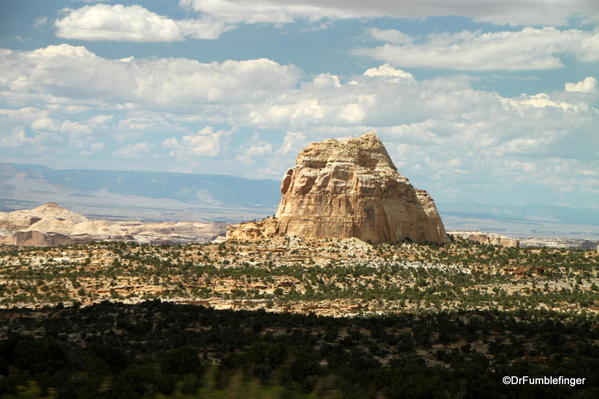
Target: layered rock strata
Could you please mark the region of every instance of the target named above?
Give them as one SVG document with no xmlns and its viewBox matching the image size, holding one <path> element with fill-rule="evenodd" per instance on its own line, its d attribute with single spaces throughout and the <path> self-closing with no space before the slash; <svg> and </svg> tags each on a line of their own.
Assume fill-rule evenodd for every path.
<svg viewBox="0 0 599 399">
<path fill-rule="evenodd" d="M 432 198 L 424 190 L 417 190 L 397 170 L 381 141 L 374 132 L 370 132 L 359 137 L 339 140 L 331 139 L 309 145 L 297 157 L 295 167 L 287 171 L 281 183 L 281 199 L 275 218 L 229 226 L 226 239 L 235 240 L 255 240 L 278 236 L 293 236 L 305 238 L 346 238 L 355 237 L 370 243 L 395 242 L 407 239 L 417 242 L 446 243 L 448 238 Z"/>
</svg>

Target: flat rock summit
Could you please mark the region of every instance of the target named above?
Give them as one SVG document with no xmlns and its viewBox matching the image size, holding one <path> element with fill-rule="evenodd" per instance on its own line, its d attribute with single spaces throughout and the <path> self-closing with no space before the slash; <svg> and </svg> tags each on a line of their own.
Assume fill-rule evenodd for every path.
<svg viewBox="0 0 599 399">
<path fill-rule="evenodd" d="M 276 215 L 256 222 L 250 222 L 229 226 L 227 233 L 227 240 L 251 241 L 267 239 L 277 236 L 309 238 L 357 238 L 371 243 L 394 242 L 409 239 L 415 242 L 445 243 L 449 240 L 433 200 L 426 191 L 414 189 L 407 178 L 399 173 L 381 141 L 373 131 L 356 138 L 342 139 L 330 139 L 310 145 L 300 152 L 296 160 L 296 166 L 286 172 L 281 184 L 281 199 Z"/>
</svg>

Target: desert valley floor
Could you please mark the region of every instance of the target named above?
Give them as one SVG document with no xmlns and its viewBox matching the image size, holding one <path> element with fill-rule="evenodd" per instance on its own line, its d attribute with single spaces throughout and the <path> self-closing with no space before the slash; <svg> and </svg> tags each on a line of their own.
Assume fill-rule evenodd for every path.
<svg viewBox="0 0 599 399">
<path fill-rule="evenodd" d="M 541 309 L 595 316 L 599 311 L 598 292 L 599 252 L 562 249 L 508 248 L 482 245 L 459 239 L 443 246 L 408 243 L 371 245 L 356 239 L 303 240 L 292 237 L 259 242 L 235 242 L 165 246 L 129 243 L 90 243 L 63 247 L 18 249 L 6 246 L 0 253 L 0 307 L 38 307 L 77 303 L 87 305 L 107 300 L 134 303 L 155 299 L 172 302 L 200 304 L 218 309 L 263 309 L 271 311 L 338 316 L 378 315 L 396 312 L 415 312 L 484 309 L 510 310 L 523 309 Z"/>
<path fill-rule="evenodd" d="M 0 248 L 0 392 L 8 392 L 3 398 L 87 397 L 92 398 L 305 398 L 496 397 L 592 398 L 598 393 L 599 346 L 598 251 L 558 249 L 506 248 L 457 239 L 446 245 L 405 243 L 372 245 L 358 240 L 280 238 L 268 241 L 173 245 L 102 242 L 47 248 Z M 585 379 L 584 385 L 530 385 L 508 386 L 500 382 L 503 375 L 560 376 Z"/>
</svg>

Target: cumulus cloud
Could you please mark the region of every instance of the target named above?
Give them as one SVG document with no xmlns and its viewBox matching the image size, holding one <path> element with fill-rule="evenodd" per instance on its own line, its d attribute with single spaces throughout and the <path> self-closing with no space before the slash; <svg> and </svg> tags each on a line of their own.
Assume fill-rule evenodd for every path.
<svg viewBox="0 0 599 399">
<path fill-rule="evenodd" d="M 152 12 L 139 5 L 126 6 L 118 4 L 114 5 L 96 4 L 69 11 L 65 16 L 55 21 L 56 35 L 63 38 L 94 41 L 165 42 L 181 41 L 189 37 L 201 39 L 216 39 L 227 29 L 223 23 L 216 22 L 205 19 L 197 19 L 175 20 Z"/>
<path fill-rule="evenodd" d="M 256 159 L 272 153 L 274 147 L 272 143 L 265 141 L 260 138 L 259 134 L 255 133 L 249 143 L 238 150 L 238 154 L 235 159 L 242 162 L 246 164 L 250 164 L 254 163 Z"/>
<path fill-rule="evenodd" d="M 26 95 L 35 96 L 35 102 L 0 110 L 0 117 L 7 133 L 0 146 L 32 144 L 31 140 L 47 133 L 54 138 L 66 136 L 70 143 L 88 151 L 97 143 L 105 143 L 105 148 L 120 158 L 169 153 L 169 167 L 209 173 L 224 173 L 257 177 L 280 177 L 280 173 L 292 164 L 294 155 L 308 143 L 331 137 L 354 136 L 373 129 L 379 133 L 401 172 L 411 178 L 415 185 L 436 191 L 448 187 L 496 186 L 506 190 L 519 178 L 528 178 L 528 182 L 546 187 L 561 180 L 599 191 L 597 176 L 585 172 L 599 169 L 599 139 L 595 131 L 599 121 L 595 94 L 580 94 L 594 84 L 589 80 L 571 83 L 562 91 L 505 97 L 496 92 L 475 89 L 470 84 L 471 80 L 461 75 L 422 80 L 395 66 L 384 64 L 352 76 L 339 76 L 329 73 L 310 76 L 291 66 L 284 66 L 268 60 L 237 61 L 206 64 L 184 59 L 140 59 L 110 60 L 99 57 L 84 48 L 65 45 L 24 52 L 0 50 L 0 91 L 8 101 L 18 102 Z M 93 134 L 58 134 L 58 129 L 70 127 L 65 121 L 87 125 Z M 233 136 L 240 131 L 257 133 L 256 140 L 242 144 Z M 70 106 L 86 103 L 86 114 L 65 114 Z M 219 162 L 192 162 L 210 157 Z M 121 148 L 113 151 L 114 139 Z M 240 168 L 239 160 L 250 166 Z"/>
<path fill-rule="evenodd" d="M 50 113 L 46 110 L 35 107 L 22 107 L 24 108 L 10 109 L 0 109 L 0 118 L 3 120 L 9 120 L 29 123 L 34 120 L 43 117 L 48 117 Z"/>
<path fill-rule="evenodd" d="M 135 112 L 129 112 L 118 121 L 115 131 L 118 135 L 118 140 L 125 140 L 133 137 L 137 137 L 143 134 L 159 131 L 168 131 L 173 132 L 185 130 L 178 124 L 173 122 L 167 117 L 160 113 L 145 111 L 137 111 Z"/>
<path fill-rule="evenodd" d="M 514 104 L 519 104 L 519 106 L 526 106 L 534 108 L 544 108 L 551 107 L 560 108 L 565 111 L 577 112 L 581 111 L 585 111 L 589 109 L 588 103 L 578 103 L 555 100 L 545 93 L 539 93 L 534 95 L 522 95 L 520 99 L 511 101 Z"/>
<path fill-rule="evenodd" d="M 87 122 L 91 125 L 102 125 L 112 121 L 114 116 L 110 114 L 100 114 L 93 117 L 89 118 Z"/>
<path fill-rule="evenodd" d="M 0 125 L 4 131 L 13 131 L 4 140 L 0 141 L 0 147 L 21 147 L 27 151 L 34 150 L 38 152 L 48 151 L 57 153 L 68 148 L 82 149 L 87 147 L 91 152 L 96 151 L 99 145 L 105 145 L 98 141 L 102 135 L 109 127 L 109 123 L 114 115 L 100 114 L 85 118 L 73 114 L 71 109 L 48 107 L 44 108 L 34 107 L 27 107 L 11 109 L 0 109 Z M 76 117 L 78 120 L 70 119 Z"/>
<path fill-rule="evenodd" d="M 374 77 L 382 77 L 400 80 L 414 80 L 414 76 L 407 72 L 394 68 L 388 64 L 384 64 L 378 67 L 368 69 L 364 73 L 365 76 Z"/>
<path fill-rule="evenodd" d="M 180 58 L 156 58 L 142 59 L 130 58 L 115 60 L 99 57 L 84 47 L 62 44 L 30 51 L 0 50 L 0 89 L 11 92 L 4 97 L 8 103 L 22 102 L 29 105 L 39 102 L 91 104 L 119 104 L 124 109 L 130 109 L 135 104 L 178 110 L 196 108 L 198 104 L 215 103 L 235 103 L 259 100 L 288 89 L 296 85 L 299 74 L 297 67 L 282 65 L 268 59 L 201 63 L 195 60 Z"/>
<path fill-rule="evenodd" d="M 581 81 L 573 83 L 569 82 L 565 84 L 565 91 L 571 92 L 593 93 L 598 91 L 598 82 L 596 78 L 592 77 L 587 77 Z"/>
<path fill-rule="evenodd" d="M 31 129 L 38 131 L 45 131 L 65 133 L 76 134 L 90 134 L 92 131 L 90 127 L 84 124 L 75 121 L 67 120 L 60 121 L 50 118 L 40 118 L 35 120 L 31 124 Z"/>
<path fill-rule="evenodd" d="M 124 146 L 115 151 L 115 155 L 122 157 L 131 158 L 139 156 L 143 154 L 147 154 L 153 149 L 155 148 L 155 144 L 146 142 L 139 142 L 128 145 Z"/>
<path fill-rule="evenodd" d="M 364 47 L 353 50 L 353 54 L 364 56 L 387 62 L 395 66 L 408 67 L 440 68 L 473 71 L 500 70 L 542 70 L 562 68 L 561 56 L 572 56 L 581 61 L 599 61 L 599 33 L 575 29 L 561 30 L 551 27 L 544 28 L 525 28 L 519 31 L 505 31 L 488 33 L 465 31 L 457 33 L 434 33 L 419 41 L 402 39 L 406 35 L 396 30 L 377 31 L 372 29 L 369 34 L 377 40 L 386 42 L 383 45 L 369 48 Z"/>
<path fill-rule="evenodd" d="M 27 145 L 36 144 L 39 142 L 39 138 L 33 137 L 28 136 L 22 128 L 15 128 L 11 132 L 0 135 L 0 147 L 17 147 L 23 145 Z"/>
<path fill-rule="evenodd" d="M 196 156 L 207 156 L 212 157 L 219 154 L 222 146 L 221 142 L 224 137 L 230 134 L 230 133 L 223 130 L 214 131 L 212 127 L 208 126 L 192 135 L 186 135 L 179 139 L 173 136 L 162 143 L 162 147 L 172 150 L 168 154 L 173 157 L 181 157 L 186 158 Z"/>
<path fill-rule="evenodd" d="M 242 151 L 243 154 L 252 157 L 263 155 L 271 153 L 273 148 L 272 144 L 268 142 L 259 140 L 261 141 L 256 141 Z"/>
<path fill-rule="evenodd" d="M 316 85 L 307 84 L 269 105 L 256 104 L 244 123 L 267 130 L 282 129 L 287 132 L 279 149 L 269 156 L 268 163 L 272 170 L 283 170 L 289 166 L 289 158 L 308 143 L 330 137 L 354 136 L 373 129 L 379 133 L 401 172 L 434 191 L 449 186 L 471 187 L 477 185 L 499 184 L 508 192 L 515 179 L 524 176 L 529 185 L 541 185 L 550 190 L 551 181 L 544 173 L 554 173 L 555 181 L 575 175 L 576 184 L 594 188 L 599 185 L 596 177 L 578 175 L 577 169 L 589 170 L 599 166 L 596 160 L 599 156 L 599 138 L 595 133 L 599 114 L 592 101 L 566 92 L 542 93 L 505 97 L 497 93 L 472 89 L 466 79 L 448 77 L 421 81 L 414 79 L 389 80 L 395 75 L 402 75 L 401 71 L 388 66 L 380 66 L 350 80 L 318 90 Z M 520 162 L 536 173 L 527 176 L 524 170 L 511 166 L 511 162 Z M 547 161 L 554 165 L 550 169 L 542 165 Z M 508 194 L 519 195 L 516 191 Z"/>
</svg>

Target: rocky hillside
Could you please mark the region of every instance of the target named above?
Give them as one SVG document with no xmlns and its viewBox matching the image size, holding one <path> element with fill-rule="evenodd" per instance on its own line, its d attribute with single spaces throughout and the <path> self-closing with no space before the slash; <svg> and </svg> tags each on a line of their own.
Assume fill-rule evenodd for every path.
<svg viewBox="0 0 599 399">
<path fill-rule="evenodd" d="M 225 223 L 174 222 L 156 223 L 145 223 L 138 221 L 112 221 L 97 219 L 91 219 L 62 207 L 55 203 L 47 203 L 33 209 L 8 212 L 0 212 L 0 244 L 23 246 L 46 246 L 61 245 L 75 242 L 96 241 L 102 240 L 111 241 L 133 241 L 143 243 L 180 243 L 212 240 L 224 232 Z"/>
</svg>

